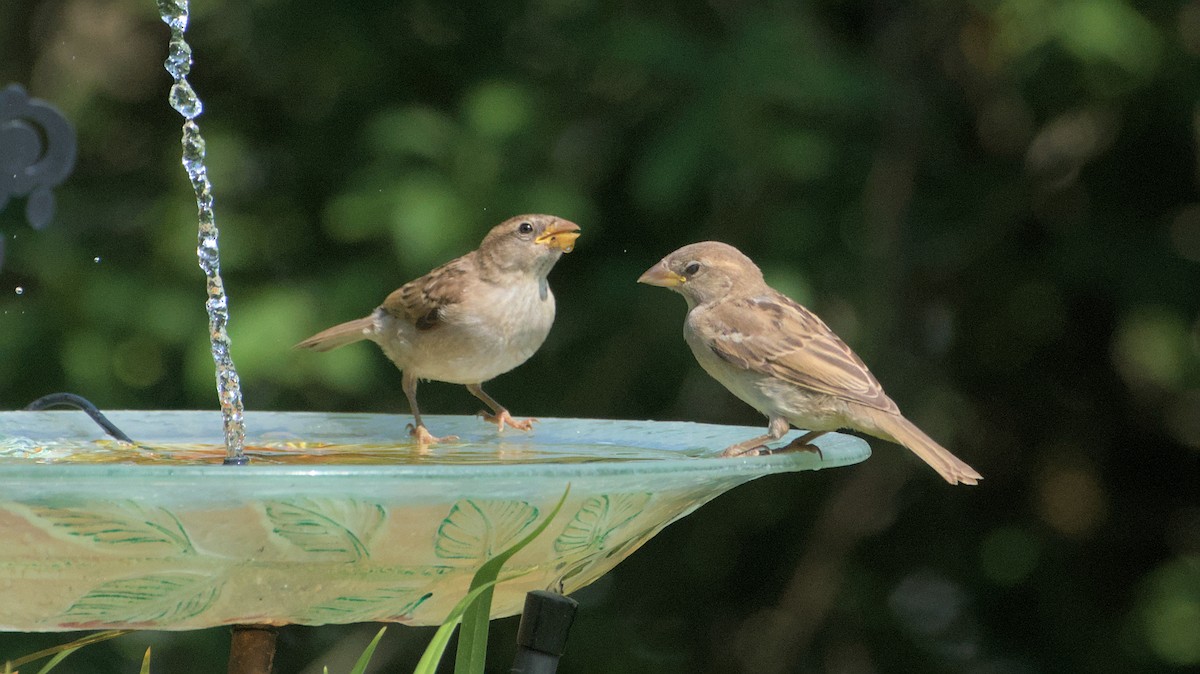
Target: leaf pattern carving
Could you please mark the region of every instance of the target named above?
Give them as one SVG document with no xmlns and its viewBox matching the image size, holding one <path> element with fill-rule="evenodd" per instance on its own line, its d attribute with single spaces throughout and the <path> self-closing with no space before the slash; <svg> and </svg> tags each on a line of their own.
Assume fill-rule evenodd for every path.
<svg viewBox="0 0 1200 674">
<path fill-rule="evenodd" d="M 34 517 L 52 525 L 55 530 L 99 546 L 129 546 L 158 547 L 184 554 L 195 554 L 196 550 L 180 521 L 172 512 L 159 506 L 146 507 L 134 501 L 121 501 L 91 502 L 71 507 L 35 505 L 26 506 Z"/>
<path fill-rule="evenodd" d="M 568 593 L 586 585 L 593 581 L 650 539 L 662 527 L 653 526 L 624 538 L 612 548 L 595 550 L 581 557 L 576 557 L 559 577 L 554 586 L 561 593 Z"/>
<path fill-rule="evenodd" d="M 220 594 L 221 584 L 208 575 L 182 572 L 166 572 L 142 577 L 109 581 L 95 587 L 71 606 L 63 616 L 80 622 L 99 621 L 110 624 L 120 623 L 131 624 L 153 623 L 160 626 L 195 617 L 209 608 Z"/>
<path fill-rule="evenodd" d="M 554 542 L 554 548 L 558 553 L 569 554 L 603 549 L 608 538 L 611 534 L 628 523 L 643 511 L 651 497 L 651 493 L 627 493 L 594 496 L 587 499 L 559 536 Z"/>
<path fill-rule="evenodd" d="M 375 621 L 401 621 L 410 617 L 413 611 L 432 596 L 432 592 L 424 591 L 424 587 L 398 586 L 382 587 L 360 594 L 340 596 L 311 608 L 303 614 L 301 622 L 319 624 L 335 623 L 340 624 Z"/>
<path fill-rule="evenodd" d="M 286 501 L 267 501 L 264 506 L 265 512 L 272 525 L 274 533 L 307 552 L 335 554 L 352 561 L 369 557 L 369 541 L 382 524 L 387 513 L 382 505 L 350 499 L 304 498 Z"/>
<path fill-rule="evenodd" d="M 480 500 L 464 499 L 455 503 L 438 529 L 435 544 L 435 554 L 442 559 L 465 559 L 482 561 L 489 559 L 515 542 L 520 534 L 536 520 L 539 512 L 538 508 L 524 501 L 503 500 Z"/>
</svg>

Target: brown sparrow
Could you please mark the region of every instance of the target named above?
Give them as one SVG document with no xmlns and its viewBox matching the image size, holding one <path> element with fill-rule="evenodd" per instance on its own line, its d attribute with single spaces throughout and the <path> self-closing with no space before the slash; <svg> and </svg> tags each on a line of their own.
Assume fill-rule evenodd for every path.
<svg viewBox="0 0 1200 674">
<path fill-rule="evenodd" d="M 411 434 L 423 445 L 454 438 L 435 438 L 423 424 L 416 399 L 417 382 L 422 379 L 461 384 L 491 409 L 492 414 L 480 413 L 502 431 L 506 425 L 523 430 L 531 430 L 534 419 L 515 420 L 506 409 L 483 391 L 481 384 L 516 367 L 532 356 L 545 341 L 555 317 L 555 301 L 547 282 L 548 273 L 564 252 L 570 252 L 580 232 L 577 224 L 549 215 L 520 215 L 495 226 L 475 250 L 445 264 L 395 290 L 371 315 L 329 328 L 297 344 L 296 348 L 325 351 L 364 339 L 373 340 L 403 373 L 402 385 L 415 419 Z"/>
<path fill-rule="evenodd" d="M 814 313 L 767 285 L 759 268 L 736 248 L 720 242 L 703 242 L 681 247 L 644 273 L 637 281 L 676 290 L 689 304 L 683 334 L 701 367 L 738 397 L 769 418 L 768 433 L 724 449 L 724 456 L 753 455 L 767 450 L 766 443 L 784 436 L 792 424 L 810 431 L 783 448 L 820 451 L 807 443 L 824 433 L 846 427 L 906 446 L 950 483 L 976 484 L 983 477 L 904 418 L 859 357 Z"/>
</svg>

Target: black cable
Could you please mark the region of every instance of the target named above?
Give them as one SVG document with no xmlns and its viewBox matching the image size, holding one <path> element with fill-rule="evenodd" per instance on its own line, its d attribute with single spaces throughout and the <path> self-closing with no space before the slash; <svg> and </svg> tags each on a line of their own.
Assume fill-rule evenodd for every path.
<svg viewBox="0 0 1200 674">
<path fill-rule="evenodd" d="M 38 411 L 57 406 L 67 406 L 83 411 L 104 430 L 107 434 L 120 441 L 132 444 L 137 444 L 118 428 L 93 404 L 81 396 L 70 393 L 55 393 L 38 398 L 25 407 L 25 411 Z"/>
</svg>

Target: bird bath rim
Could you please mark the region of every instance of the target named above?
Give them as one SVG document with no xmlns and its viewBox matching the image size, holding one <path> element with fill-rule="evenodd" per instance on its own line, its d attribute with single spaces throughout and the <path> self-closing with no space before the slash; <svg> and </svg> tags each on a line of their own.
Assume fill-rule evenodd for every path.
<svg viewBox="0 0 1200 674">
<path fill-rule="evenodd" d="M 221 465 L 216 454 L 207 462 L 182 461 L 173 465 L 167 457 L 155 463 L 77 463 L 60 457 L 17 456 L 14 439 L 25 445 L 54 445 L 93 441 L 115 446 L 81 411 L 49 410 L 41 411 L 0 411 L 0 475 L 9 477 L 44 474 L 48 466 L 70 466 L 73 475 L 110 475 L 128 466 L 150 474 L 177 471 L 186 466 L 190 476 L 279 475 L 347 476 L 366 472 L 399 476 L 417 475 L 464 478 L 474 475 L 528 474 L 534 466 L 540 474 L 567 476 L 632 472 L 647 464 L 703 472 L 768 474 L 835 467 L 861 462 L 871 454 L 868 444 L 855 436 L 834 433 L 817 440 L 824 457 L 811 452 L 788 452 L 733 458 L 719 456 L 723 447 L 761 432 L 753 427 L 680 421 L 561 418 L 540 418 L 533 432 L 507 431 L 500 434 L 477 417 L 461 415 L 424 415 L 431 425 L 460 435 L 461 441 L 431 446 L 415 463 L 331 463 L 315 464 L 254 462 L 240 466 Z M 270 437 L 254 432 L 247 441 L 262 446 L 321 437 L 321 441 L 355 441 L 364 423 L 377 431 L 390 431 L 388 438 L 374 438 L 373 448 L 380 453 L 391 448 L 411 452 L 415 445 L 406 434 L 409 416 L 377 413 L 307 412 L 250 412 L 246 413 L 255 428 L 270 428 Z M 107 416 L 149 451 L 175 443 L 219 444 L 220 412 L 188 410 L 124 410 L 107 412 Z M 513 460 L 498 454 L 494 461 L 450 462 L 443 460 L 468 447 L 479 456 L 487 444 L 500 451 L 535 447 L 552 461 Z M 576 446 L 594 446 L 598 452 L 586 456 L 557 451 Z M 654 453 L 642 456 L 627 456 L 620 452 L 631 445 Z M 656 433 L 630 439 L 629 433 L 652 428 Z M 780 447 L 803 432 L 793 431 L 778 442 Z M 68 432 L 55 433 L 44 420 Z M 190 423 L 191 429 L 179 435 L 177 429 Z M 606 457 L 601 452 L 609 447 L 616 457 Z M 681 445 L 680 438 L 687 438 L 691 444 Z M 297 429 L 280 433 L 280 427 Z M 620 442 L 603 438 L 624 437 Z"/>
</svg>

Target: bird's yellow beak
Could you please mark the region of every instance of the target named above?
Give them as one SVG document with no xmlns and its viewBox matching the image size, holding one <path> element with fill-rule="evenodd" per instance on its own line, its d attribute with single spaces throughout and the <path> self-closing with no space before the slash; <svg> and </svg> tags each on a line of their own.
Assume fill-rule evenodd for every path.
<svg viewBox="0 0 1200 674">
<path fill-rule="evenodd" d="M 649 269 L 639 277 L 637 281 L 645 284 L 669 288 L 674 288 L 681 285 L 686 281 L 685 277 L 669 270 L 664 259 Z"/>
<path fill-rule="evenodd" d="M 535 239 L 536 243 L 542 244 L 554 249 L 558 249 L 565 253 L 572 252 L 576 240 L 580 235 L 580 227 L 574 223 L 564 220 L 557 220 Z"/>
</svg>

